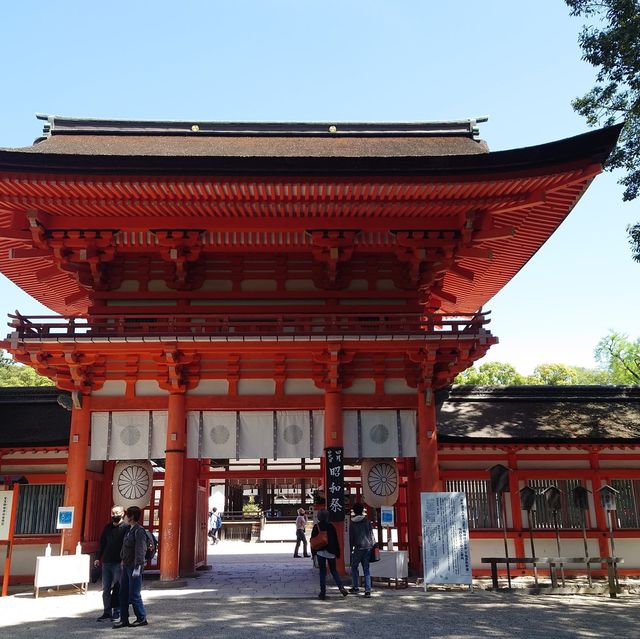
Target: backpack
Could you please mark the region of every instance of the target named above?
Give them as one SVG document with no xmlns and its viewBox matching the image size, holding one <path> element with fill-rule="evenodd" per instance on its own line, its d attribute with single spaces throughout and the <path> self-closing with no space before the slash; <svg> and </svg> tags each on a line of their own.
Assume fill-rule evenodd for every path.
<svg viewBox="0 0 640 639">
<path fill-rule="evenodd" d="M 150 531 L 145 529 L 145 532 L 147 540 L 147 548 L 145 554 L 145 560 L 148 562 L 152 560 L 155 556 L 157 552 L 158 545 L 158 541 L 155 535 Z"/>
</svg>

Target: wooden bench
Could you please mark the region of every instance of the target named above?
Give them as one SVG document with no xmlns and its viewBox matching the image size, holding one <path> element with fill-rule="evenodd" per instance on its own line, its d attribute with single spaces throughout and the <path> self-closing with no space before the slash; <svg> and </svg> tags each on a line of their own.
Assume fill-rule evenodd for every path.
<svg viewBox="0 0 640 639">
<path fill-rule="evenodd" d="M 617 572 L 617 564 L 625 563 L 623 559 L 619 557 L 586 557 L 512 557 L 514 558 L 497 557 L 481 558 L 481 563 L 490 564 L 491 570 L 492 586 L 497 589 L 499 587 L 497 566 L 500 564 L 508 565 L 515 564 L 532 564 L 536 566 L 548 567 L 550 574 L 552 588 L 558 588 L 557 571 L 559 567 L 562 571 L 565 565 L 570 564 L 584 564 L 588 567 L 592 564 L 607 564 L 607 569 L 609 592 L 611 598 L 616 598 L 619 587 Z M 562 572 L 562 580 L 564 585 L 564 573 Z"/>
</svg>

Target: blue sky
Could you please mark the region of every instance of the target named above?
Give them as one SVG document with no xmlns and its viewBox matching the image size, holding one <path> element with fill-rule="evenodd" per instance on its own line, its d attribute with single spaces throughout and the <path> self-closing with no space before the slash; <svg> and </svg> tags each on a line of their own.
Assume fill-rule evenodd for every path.
<svg viewBox="0 0 640 639">
<path fill-rule="evenodd" d="M 206 120 L 344 120 L 385 121 L 452 119 L 489 115 L 490 121 L 480 128 L 492 151 L 527 146 L 586 132 L 586 124 L 570 107 L 571 99 L 587 91 L 594 81 L 595 70 L 581 61 L 577 38 L 582 23 L 570 16 L 563 0 L 462 2 L 354 0 L 330 1 L 251 0 L 230 2 L 184 0 L 180 3 L 161 0 L 96 3 L 68 0 L 56 3 L 22 0 L 0 8 L 0 147 L 28 146 L 42 131 L 34 112 L 87 117 Z M 640 266 L 631 260 L 625 229 L 627 224 L 640 219 L 640 203 L 623 203 L 616 174 L 603 174 L 595 182 L 560 229 L 514 279 L 487 306 L 493 313 L 492 329 L 502 342 L 485 358 L 511 362 L 525 374 L 537 364 L 552 361 L 591 367 L 594 344 L 612 328 L 639 337 L 640 297 L 637 293 Z M 0 316 L 17 308 L 26 314 L 45 311 L 4 278 L 0 278 Z"/>
</svg>

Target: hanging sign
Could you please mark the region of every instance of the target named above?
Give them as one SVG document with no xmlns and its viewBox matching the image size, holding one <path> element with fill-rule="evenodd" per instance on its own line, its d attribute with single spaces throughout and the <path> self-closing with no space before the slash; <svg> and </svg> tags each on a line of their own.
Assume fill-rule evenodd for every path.
<svg viewBox="0 0 640 639">
<path fill-rule="evenodd" d="M 119 461 L 114 468 L 113 483 L 113 503 L 122 506 L 125 510 L 129 507 L 134 506 L 144 509 L 150 504 L 153 487 L 153 467 L 150 461 L 146 460 L 136 461 Z"/>
<path fill-rule="evenodd" d="M 344 465 L 343 448 L 339 447 L 325 448 L 326 470 L 325 490 L 326 496 L 326 507 L 329 513 L 329 520 L 336 522 L 345 520 L 344 475 Z"/>
<path fill-rule="evenodd" d="M 465 492 L 427 492 L 421 494 L 421 503 L 423 554 L 424 585 L 440 583 L 472 584 L 471 564 L 466 501 Z"/>
<path fill-rule="evenodd" d="M 364 459 L 361 464 L 362 494 L 363 501 L 371 507 L 392 506 L 396 503 L 399 493 L 399 477 L 396 460 L 390 458 L 388 459 Z"/>
<path fill-rule="evenodd" d="M 394 515 L 394 506 L 382 506 L 380 510 L 381 512 L 381 517 L 380 517 L 382 528 L 392 528 L 395 526 Z"/>
<path fill-rule="evenodd" d="M 14 490 L 0 490 L 0 540 L 5 541 L 10 539 L 10 525 L 12 512 L 13 498 Z"/>
<path fill-rule="evenodd" d="M 56 523 L 56 529 L 70 529 L 73 527 L 74 511 L 74 507 L 72 506 L 70 507 L 58 507 Z"/>
</svg>

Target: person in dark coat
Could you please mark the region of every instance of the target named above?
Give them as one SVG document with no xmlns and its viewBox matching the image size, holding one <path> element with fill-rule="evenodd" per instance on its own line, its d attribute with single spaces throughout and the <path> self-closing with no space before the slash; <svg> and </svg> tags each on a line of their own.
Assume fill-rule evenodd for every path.
<svg viewBox="0 0 640 639">
<path fill-rule="evenodd" d="M 340 557 L 340 547 L 336 531 L 334 527 L 329 521 L 329 512 L 325 509 L 319 511 L 318 516 L 318 521 L 314 526 L 311 533 L 311 539 L 317 536 L 322 531 L 326 531 L 328 542 L 325 547 L 315 551 L 319 567 L 320 579 L 320 592 L 318 596 L 322 600 L 326 599 L 326 571 L 327 563 L 335 583 L 342 595 L 346 597 L 348 593 L 341 580 L 336 568 L 336 559 Z"/>
<path fill-rule="evenodd" d="M 370 554 L 374 544 L 374 538 L 371 524 L 364 514 L 364 508 L 362 503 L 356 503 L 353 507 L 353 511 L 354 515 L 351 520 L 349 531 L 350 545 L 352 552 L 351 558 L 352 588 L 348 591 L 356 595 L 359 591 L 359 566 L 362 565 L 365 585 L 365 597 L 371 597 L 371 581 L 369 561 Z"/>
<path fill-rule="evenodd" d="M 124 521 L 124 509 L 118 505 L 114 505 L 111 510 L 111 520 L 103 529 L 100 539 L 100 547 L 98 555 L 93 564 L 97 567 L 101 565 L 103 590 L 102 594 L 103 604 L 103 613 L 97 621 L 107 620 L 118 621 L 120 617 L 119 588 L 121 573 L 121 553 L 124 537 L 129 527 Z"/>
<path fill-rule="evenodd" d="M 142 575 L 148 543 L 145 529 L 140 525 L 141 513 L 141 508 L 133 506 L 127 509 L 125 514 L 130 527 L 124 538 L 121 552 L 122 564 L 122 574 L 120 584 L 120 608 L 121 616 L 120 621 L 114 624 L 111 628 L 133 627 L 144 626 L 148 624 L 144 605 L 141 597 Z M 132 605 L 137 620 L 129 624 L 129 604 Z"/>
</svg>

